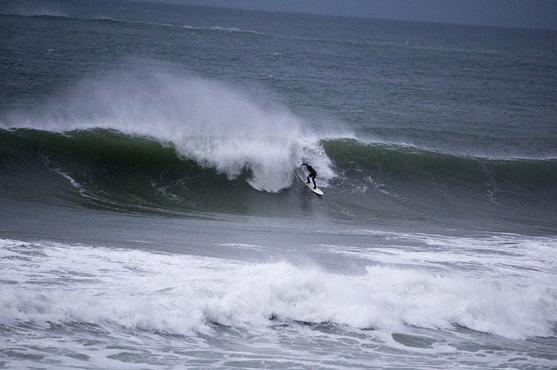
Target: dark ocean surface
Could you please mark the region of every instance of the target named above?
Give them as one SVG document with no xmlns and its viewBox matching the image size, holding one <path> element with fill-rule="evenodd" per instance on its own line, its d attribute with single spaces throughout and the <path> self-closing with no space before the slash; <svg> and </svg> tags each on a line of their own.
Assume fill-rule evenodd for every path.
<svg viewBox="0 0 557 370">
<path fill-rule="evenodd" d="M 270 13 L 132 2 L 130 1 L 8 1 L 0 4 L 0 367 L 10 368 L 261 368 L 491 368 L 550 369 L 557 365 L 557 32 Z M 295 178 L 294 171 L 304 160 L 316 168 L 324 197 L 317 197 Z"/>
</svg>

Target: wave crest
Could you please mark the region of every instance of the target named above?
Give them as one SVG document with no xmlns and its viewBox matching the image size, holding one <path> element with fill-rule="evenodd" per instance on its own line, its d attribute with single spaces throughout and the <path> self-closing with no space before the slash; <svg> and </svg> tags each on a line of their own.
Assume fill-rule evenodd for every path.
<svg viewBox="0 0 557 370">
<path fill-rule="evenodd" d="M 49 101 L 46 108 L 32 114 L 14 113 L 5 118 L 4 127 L 25 127 L 58 131 L 79 130 L 97 128 L 117 130 L 124 133 L 152 138 L 175 147 L 180 155 L 193 159 L 205 167 L 211 167 L 233 179 L 238 177 L 245 169 L 252 175 L 248 182 L 258 190 L 276 192 L 289 186 L 292 181 L 292 172 L 305 157 L 320 171 L 324 181 L 334 176 L 330 161 L 319 147 L 316 134 L 312 132 L 309 124 L 281 105 L 270 101 L 263 96 L 254 96 L 220 82 L 182 73 L 154 72 L 147 74 L 120 70 L 106 75 L 83 81 L 64 94 Z"/>
</svg>

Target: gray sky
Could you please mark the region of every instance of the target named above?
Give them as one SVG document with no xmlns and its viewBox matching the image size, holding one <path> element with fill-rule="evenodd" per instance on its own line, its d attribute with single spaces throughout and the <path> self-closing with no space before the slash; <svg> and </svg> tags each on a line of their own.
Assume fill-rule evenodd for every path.
<svg viewBox="0 0 557 370">
<path fill-rule="evenodd" d="M 557 0 L 164 0 L 165 2 L 198 5 L 290 12 L 331 15 L 356 16 L 389 19 L 468 24 L 475 24 L 514 27 L 541 28 L 550 28 L 557 29 Z"/>
</svg>

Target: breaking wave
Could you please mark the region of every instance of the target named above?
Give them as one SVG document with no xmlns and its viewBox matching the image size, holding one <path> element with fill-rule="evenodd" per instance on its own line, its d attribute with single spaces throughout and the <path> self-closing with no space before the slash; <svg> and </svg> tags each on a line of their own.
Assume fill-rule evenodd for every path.
<svg viewBox="0 0 557 370">
<path fill-rule="evenodd" d="M 51 100 L 44 109 L 32 114 L 13 113 L 4 120 L 4 127 L 24 127 L 59 132 L 78 130 L 100 129 L 113 130 L 129 135 L 155 140 L 165 147 L 173 147 L 177 156 L 191 159 L 204 168 L 211 168 L 233 180 L 246 173 L 248 182 L 257 190 L 276 192 L 289 186 L 292 181 L 292 171 L 304 160 L 310 161 L 320 172 L 324 180 L 334 177 L 330 162 L 319 145 L 317 135 L 308 124 L 280 104 L 273 103 L 260 96 L 255 97 L 217 81 L 205 79 L 191 75 L 156 72 L 143 76 L 123 71 L 118 71 L 111 74 L 84 81 L 63 95 Z M 99 145 L 111 140 L 99 138 Z M 140 147 L 137 155 L 142 156 Z"/>
<path fill-rule="evenodd" d="M 511 279 L 485 279 L 466 276 L 437 274 L 384 266 L 370 266 L 363 275 L 344 275 L 327 272 L 314 267 L 295 266 L 286 262 L 251 265 L 212 258 L 170 255 L 137 251 L 113 250 L 49 243 L 45 244 L 1 240 L 2 270 L 10 272 L 10 279 L 18 284 L 2 284 L 0 324 L 13 326 L 29 323 L 63 325 L 76 323 L 120 327 L 173 334 L 210 333 L 214 324 L 249 329 L 263 329 L 276 320 L 286 322 L 328 322 L 363 329 L 401 330 L 407 325 L 436 329 L 453 330 L 455 325 L 512 338 L 524 338 L 532 336 L 551 336 L 557 303 L 555 287 L 538 285 L 526 286 Z M 38 287 L 32 283 L 40 276 L 45 283 L 56 280 L 56 284 Z M 19 261 L 26 257 L 26 265 Z"/>
<path fill-rule="evenodd" d="M 119 209 L 195 210 L 221 212 L 235 212 L 246 208 L 246 203 L 256 204 L 258 209 L 283 209 L 285 197 L 272 199 L 268 193 L 283 193 L 293 185 L 295 169 L 305 160 L 317 169 L 319 186 L 327 189 L 329 202 L 324 206 L 337 215 L 368 217 L 380 211 L 399 216 L 444 218 L 447 213 L 459 212 L 469 218 L 471 214 L 495 217 L 514 214 L 517 220 L 527 218 L 540 220 L 549 225 L 553 223 L 557 196 L 557 159 L 492 159 L 431 151 L 403 145 L 361 141 L 338 125 L 331 124 L 326 132 L 319 125 L 292 112 L 268 92 L 253 86 L 248 89 L 178 71 L 136 71 L 126 68 L 85 80 L 28 112 L 12 112 L 0 117 L 0 184 L 10 195 L 34 192 L 38 177 L 44 189 L 43 195 L 61 186 L 54 178 L 44 176 L 45 169 L 97 206 Z"/>
</svg>

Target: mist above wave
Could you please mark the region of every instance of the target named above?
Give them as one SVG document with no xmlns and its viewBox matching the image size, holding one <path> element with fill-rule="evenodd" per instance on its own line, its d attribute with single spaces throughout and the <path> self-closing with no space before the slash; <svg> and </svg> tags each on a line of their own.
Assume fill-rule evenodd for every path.
<svg viewBox="0 0 557 370">
<path fill-rule="evenodd" d="M 325 182 L 334 176 L 331 163 L 318 143 L 319 138 L 308 123 L 290 111 L 283 105 L 266 97 L 264 92 L 259 89 L 256 96 L 221 82 L 178 71 L 155 71 L 117 68 L 119 69 L 84 80 L 58 96 L 50 98 L 46 106 L 32 113 L 14 112 L 5 119 L 3 125 L 7 127 L 28 127 L 62 132 L 70 130 L 98 128 L 112 129 L 131 134 L 149 137 L 175 147 L 179 154 L 195 160 L 203 166 L 213 168 L 233 179 L 247 170 L 251 175 L 249 184 L 259 190 L 275 192 L 291 185 L 293 169 L 306 159 L 320 172 L 321 179 Z"/>
</svg>

